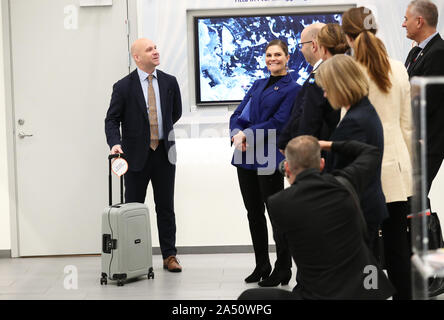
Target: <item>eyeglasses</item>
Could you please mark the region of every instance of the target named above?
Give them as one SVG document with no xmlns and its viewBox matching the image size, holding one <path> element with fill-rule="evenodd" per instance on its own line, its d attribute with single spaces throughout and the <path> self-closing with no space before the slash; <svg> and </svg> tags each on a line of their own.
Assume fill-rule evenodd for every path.
<svg viewBox="0 0 444 320">
<path fill-rule="evenodd" d="M 299 50 L 302 49 L 303 45 L 307 43 L 311 43 L 313 41 L 311 40 L 312 41 L 301 42 L 303 43 L 298 43 L 297 46 Z"/>
</svg>

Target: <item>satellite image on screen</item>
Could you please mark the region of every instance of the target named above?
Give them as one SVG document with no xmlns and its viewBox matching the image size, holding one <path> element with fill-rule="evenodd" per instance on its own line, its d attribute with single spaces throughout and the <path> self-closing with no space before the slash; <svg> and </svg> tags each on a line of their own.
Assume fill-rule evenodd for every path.
<svg viewBox="0 0 444 320">
<path fill-rule="evenodd" d="M 316 22 L 333 23 L 341 23 L 341 13 L 319 14 L 260 16 L 214 17 L 196 18 L 198 61 L 197 65 L 198 73 L 196 84 L 197 85 L 197 103 L 229 102 L 242 100 L 244 96 L 255 80 L 267 77 L 269 73 L 265 64 L 265 48 L 268 42 L 274 39 L 282 39 L 288 44 L 290 57 L 289 68 L 293 77 L 299 84 L 303 83 L 310 73 L 311 69 L 296 45 L 300 42 L 301 32 L 306 26 Z"/>
</svg>

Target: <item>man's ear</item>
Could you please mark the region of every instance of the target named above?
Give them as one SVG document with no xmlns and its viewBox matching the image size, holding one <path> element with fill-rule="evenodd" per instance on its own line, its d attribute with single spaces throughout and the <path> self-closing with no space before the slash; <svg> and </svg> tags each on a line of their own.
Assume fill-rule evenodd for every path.
<svg viewBox="0 0 444 320">
<path fill-rule="evenodd" d="M 319 50 L 319 46 L 315 38 L 314 40 L 313 38 L 312 43 L 312 51 L 315 55 Z"/>
<path fill-rule="evenodd" d="M 285 176 L 288 178 L 289 178 L 291 173 L 288 162 L 286 160 L 284 163 L 285 172 Z"/>
<path fill-rule="evenodd" d="M 325 159 L 323 158 L 321 158 L 320 163 L 320 171 L 322 172 L 324 170 L 325 166 Z"/>
<path fill-rule="evenodd" d="M 420 29 L 424 26 L 424 18 L 421 16 L 418 17 L 421 19 L 418 19 L 417 28 Z"/>
</svg>

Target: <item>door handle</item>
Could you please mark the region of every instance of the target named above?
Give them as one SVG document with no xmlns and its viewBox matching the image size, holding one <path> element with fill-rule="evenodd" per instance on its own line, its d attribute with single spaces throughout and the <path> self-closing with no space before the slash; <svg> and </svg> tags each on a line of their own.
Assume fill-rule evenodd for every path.
<svg viewBox="0 0 444 320">
<path fill-rule="evenodd" d="M 19 131 L 18 136 L 20 139 L 23 139 L 27 137 L 33 137 L 33 135 L 31 134 L 27 134 L 20 132 Z"/>
</svg>

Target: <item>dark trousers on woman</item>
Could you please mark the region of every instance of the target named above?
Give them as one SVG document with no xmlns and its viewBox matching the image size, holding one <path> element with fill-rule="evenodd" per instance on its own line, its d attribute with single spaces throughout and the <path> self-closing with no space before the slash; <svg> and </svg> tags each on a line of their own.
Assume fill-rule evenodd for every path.
<svg viewBox="0 0 444 320">
<path fill-rule="evenodd" d="M 248 170 L 241 168 L 237 168 L 238 177 L 240 188 L 247 214 L 252 241 L 255 254 L 256 264 L 258 267 L 270 264 L 268 245 L 268 233 L 265 212 L 268 197 L 284 189 L 284 177 L 277 171 L 271 175 L 258 175 L 257 170 Z M 286 271 L 291 269 L 291 257 L 289 249 L 285 239 L 276 232 L 273 221 L 270 219 L 273 230 L 273 237 L 276 245 L 277 257 L 275 265 L 275 271 Z"/>
<path fill-rule="evenodd" d="M 393 298 L 395 300 L 411 300 L 411 264 L 410 260 L 411 256 L 411 251 L 409 237 L 407 230 L 408 223 L 407 218 L 409 211 L 408 201 L 404 202 L 395 202 L 387 203 L 387 207 L 389 212 L 389 218 L 384 221 L 382 227 L 384 243 L 384 249 L 385 259 L 388 276 L 397 291 Z"/>
</svg>

